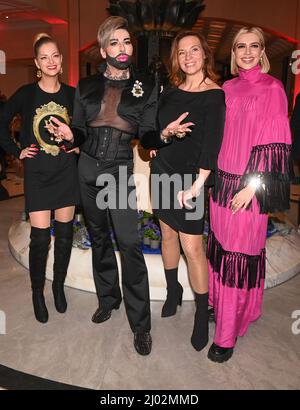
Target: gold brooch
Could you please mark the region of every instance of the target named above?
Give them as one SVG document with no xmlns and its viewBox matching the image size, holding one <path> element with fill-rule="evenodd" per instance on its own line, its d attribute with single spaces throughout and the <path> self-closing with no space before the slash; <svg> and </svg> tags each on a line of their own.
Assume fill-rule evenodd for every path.
<svg viewBox="0 0 300 410">
<path fill-rule="evenodd" d="M 138 98 L 143 96 L 144 92 L 144 91 L 141 86 L 142 86 L 142 82 L 140 82 L 137 80 L 136 80 L 133 86 L 133 88 L 131 92 L 132 92 L 133 96 L 137 97 Z"/>
</svg>

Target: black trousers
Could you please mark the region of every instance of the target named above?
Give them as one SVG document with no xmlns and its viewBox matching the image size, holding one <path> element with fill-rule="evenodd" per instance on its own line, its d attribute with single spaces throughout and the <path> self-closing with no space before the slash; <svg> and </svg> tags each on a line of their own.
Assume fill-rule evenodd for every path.
<svg viewBox="0 0 300 410">
<path fill-rule="evenodd" d="M 93 272 L 97 295 L 102 307 L 113 308 L 121 302 L 121 295 L 117 263 L 109 231 L 108 220 L 110 215 L 121 257 L 122 275 L 122 286 L 125 306 L 130 326 L 133 332 L 138 331 L 149 331 L 151 327 L 150 304 L 148 274 L 141 248 L 138 233 L 138 222 L 137 211 L 128 206 L 120 205 L 121 192 L 126 190 L 136 204 L 135 187 L 126 188 L 128 179 L 125 175 L 127 170 L 128 176 L 132 175 L 133 165 L 132 160 L 118 160 L 110 161 L 98 160 L 82 152 L 78 164 L 81 198 L 85 219 L 92 243 Z M 115 180 L 117 184 L 110 183 L 102 184 L 106 176 Z M 115 198 L 114 203 L 105 203 L 110 195 Z M 121 180 L 119 173 L 120 165 L 122 175 Z M 103 179 L 99 184 L 99 178 Z"/>
</svg>

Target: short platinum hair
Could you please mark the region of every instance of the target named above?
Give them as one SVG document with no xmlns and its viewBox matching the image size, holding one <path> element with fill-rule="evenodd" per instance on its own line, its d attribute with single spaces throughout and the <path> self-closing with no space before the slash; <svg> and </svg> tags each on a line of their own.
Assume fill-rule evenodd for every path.
<svg viewBox="0 0 300 410">
<path fill-rule="evenodd" d="M 264 34 L 262 29 L 258 27 L 242 27 L 235 36 L 233 40 L 231 52 L 231 74 L 233 75 L 237 75 L 238 73 L 238 66 L 236 62 L 236 58 L 234 52 L 234 50 L 238 42 L 238 38 L 243 34 L 252 33 L 258 36 L 260 44 L 263 50 L 263 53 L 259 63 L 261 65 L 263 73 L 267 73 L 270 69 L 270 64 L 267 56 L 265 52 L 265 41 Z"/>
</svg>

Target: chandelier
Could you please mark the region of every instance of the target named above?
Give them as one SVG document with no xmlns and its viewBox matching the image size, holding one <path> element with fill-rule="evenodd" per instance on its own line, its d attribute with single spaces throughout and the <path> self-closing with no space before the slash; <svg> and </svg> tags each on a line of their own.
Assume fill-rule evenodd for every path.
<svg viewBox="0 0 300 410">
<path fill-rule="evenodd" d="M 205 9 L 204 0 L 110 0 L 110 6 L 107 8 L 111 15 L 121 16 L 127 19 L 131 30 L 137 35 L 144 35 L 148 32 L 160 32 L 161 35 L 166 36 L 170 35 L 173 36 L 181 29 L 189 29 L 195 24 L 199 15 Z"/>
</svg>

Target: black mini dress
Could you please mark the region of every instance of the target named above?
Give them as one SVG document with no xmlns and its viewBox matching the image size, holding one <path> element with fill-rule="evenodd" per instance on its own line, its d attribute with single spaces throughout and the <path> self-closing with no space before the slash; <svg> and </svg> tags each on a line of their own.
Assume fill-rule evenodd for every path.
<svg viewBox="0 0 300 410">
<path fill-rule="evenodd" d="M 177 231 L 194 235 L 203 234 L 207 189 L 214 184 L 214 171 L 217 166 L 217 158 L 222 140 L 225 117 L 225 103 L 224 92 L 220 89 L 213 89 L 201 92 L 188 92 L 175 87 L 170 87 L 165 90 L 160 99 L 158 120 L 160 130 L 164 129 L 168 124 L 176 119 L 185 112 L 189 112 L 189 116 L 183 122 L 194 122 L 192 132 L 181 139 L 173 137 L 172 142 L 159 149 L 151 164 L 151 190 L 153 211 L 158 218 Z M 194 209 L 180 208 L 177 198 L 178 192 L 189 188 L 198 176 L 200 168 L 213 171 L 205 183 L 199 198 L 190 202 Z"/>
</svg>

